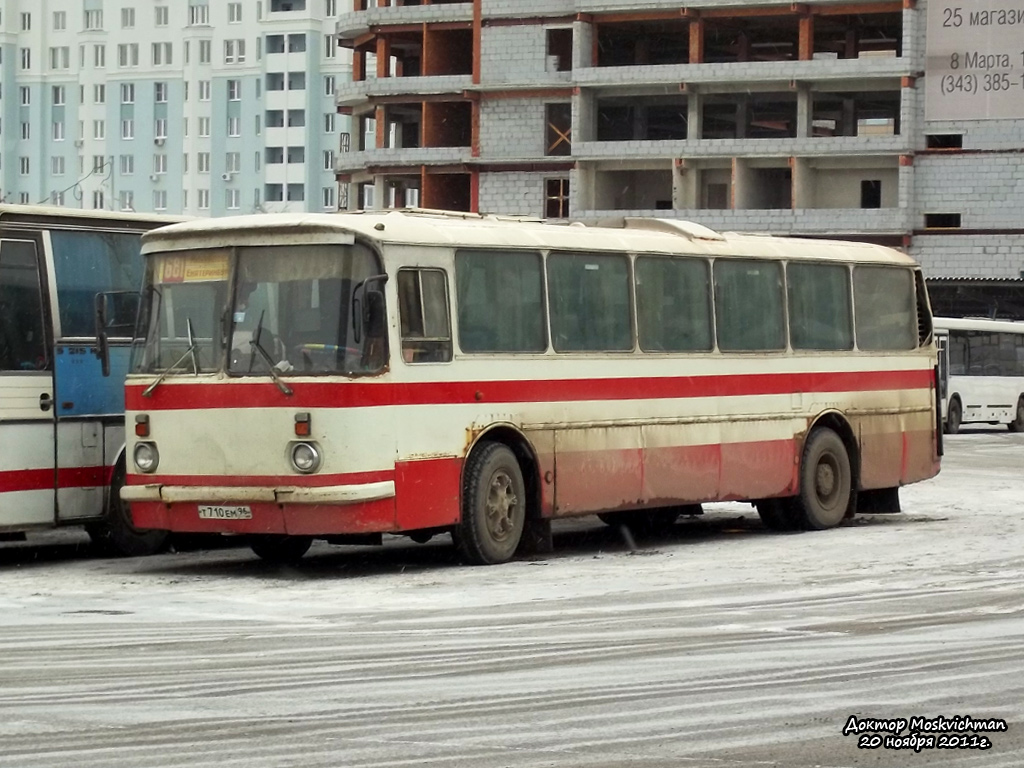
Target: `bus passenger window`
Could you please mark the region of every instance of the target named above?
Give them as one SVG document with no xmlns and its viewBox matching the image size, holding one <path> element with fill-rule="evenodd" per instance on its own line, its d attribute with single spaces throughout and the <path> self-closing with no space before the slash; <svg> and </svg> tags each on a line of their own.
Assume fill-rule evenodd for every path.
<svg viewBox="0 0 1024 768">
<path fill-rule="evenodd" d="M 543 298 L 542 263 L 539 252 L 479 251 L 460 250 L 456 254 L 456 282 L 458 305 L 458 330 L 460 349 L 464 352 L 542 352 L 546 350 Z"/>
<path fill-rule="evenodd" d="M 711 313 L 709 265 L 705 260 L 649 257 L 638 257 L 636 261 L 636 296 L 638 315 L 640 348 L 646 351 L 655 352 L 710 351 L 713 347 Z"/>
<path fill-rule="evenodd" d="M 732 259 L 717 259 L 714 265 L 715 307 L 719 349 L 726 351 L 761 351 L 784 350 L 786 346 L 783 304 L 783 282 L 781 264 L 761 261 Z"/>
<path fill-rule="evenodd" d="M 548 256 L 549 301 L 553 347 L 559 352 L 594 351 L 632 351 L 633 345 L 630 310 L 628 258 L 623 255 L 611 254 L 553 253 Z"/>
<path fill-rule="evenodd" d="M 787 283 L 791 345 L 796 350 L 849 350 L 853 348 L 852 305 L 849 270 L 846 266 L 830 264 L 791 263 L 787 266 Z"/>
<path fill-rule="evenodd" d="M 403 360 L 408 363 L 424 363 L 449 362 L 452 358 L 452 342 L 450 329 L 446 275 L 444 271 L 435 269 L 403 269 L 398 271 L 398 282 Z"/>
<path fill-rule="evenodd" d="M 44 342 L 43 319 L 39 276 L 34 246 L 31 242 L 15 241 L 3 241 L 0 245 L 0 371 L 40 370 L 47 367 L 46 346 Z"/>
<path fill-rule="evenodd" d="M 885 267 L 866 266 L 854 268 L 854 297 L 857 344 L 860 349 L 876 351 L 915 349 L 918 344 L 918 338 L 913 273 L 908 269 Z"/>
</svg>

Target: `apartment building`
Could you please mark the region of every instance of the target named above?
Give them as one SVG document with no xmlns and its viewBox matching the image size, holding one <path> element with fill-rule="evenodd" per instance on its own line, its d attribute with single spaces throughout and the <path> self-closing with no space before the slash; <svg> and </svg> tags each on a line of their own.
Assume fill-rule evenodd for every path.
<svg viewBox="0 0 1024 768">
<path fill-rule="evenodd" d="M 337 210 L 337 188 L 334 170 L 339 133 L 347 130 L 347 119 L 336 114 L 335 84 L 351 79 L 348 51 L 339 50 L 334 33 L 339 0 L 47 0 L 0 0 L 0 200 L 18 203 L 52 203 L 79 208 L 168 212 L 202 216 L 289 210 Z"/>
<path fill-rule="evenodd" d="M 989 17 L 964 16 L 964 31 L 977 21 L 979 39 L 942 40 L 956 54 L 928 55 L 928 30 L 953 25 L 922 0 L 869 0 L 855 3 L 704 0 L 693 5 L 668 0 L 348 0 L 336 23 L 341 44 L 353 50 L 352 80 L 338 85 L 338 108 L 352 115 L 352 136 L 342 136 L 337 169 L 350 208 L 409 205 L 587 220 L 634 215 L 689 218 L 716 229 L 855 238 L 904 247 L 933 274 L 1017 277 L 1024 271 L 1024 233 L 1019 212 L 1024 204 L 1024 107 L 1021 53 L 1017 44 L 1001 112 L 980 101 L 972 109 L 964 82 L 936 91 L 926 115 L 926 69 L 934 85 L 958 67 L 981 78 L 1005 62 L 981 37 Z M 1024 16 L 1024 0 L 1009 0 L 1009 4 Z"/>
</svg>

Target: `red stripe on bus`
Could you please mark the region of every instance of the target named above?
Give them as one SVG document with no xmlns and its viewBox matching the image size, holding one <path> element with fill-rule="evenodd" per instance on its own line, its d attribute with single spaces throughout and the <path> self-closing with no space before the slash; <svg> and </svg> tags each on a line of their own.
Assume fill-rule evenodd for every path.
<svg viewBox="0 0 1024 768">
<path fill-rule="evenodd" d="M 129 385 L 126 390 L 126 408 L 130 411 L 150 411 L 196 409 L 310 407 L 362 407 L 392 405 L 415 405 L 637 400 L 786 394 L 793 392 L 809 393 L 883 391 L 931 388 L 933 384 L 933 370 L 927 368 L 916 370 L 800 373 L 765 373 L 699 376 L 462 382 L 417 382 L 411 383 L 359 381 L 336 383 L 288 382 L 294 391 L 293 396 L 284 396 L 272 382 L 212 384 L 182 384 L 165 382 L 147 397 L 142 396 L 144 385 Z"/>
<path fill-rule="evenodd" d="M 395 470 L 387 470 L 319 475 L 254 475 L 250 476 L 232 475 L 158 475 L 128 474 L 127 485 L 162 485 L 188 487 L 208 487 L 212 485 L 223 487 L 273 487 L 290 486 L 314 488 L 341 485 L 356 485 L 395 480 Z"/>
<path fill-rule="evenodd" d="M 0 493 L 8 492 L 53 490 L 55 481 L 54 470 L 48 468 L 5 471 L 0 471 Z M 62 488 L 83 488 L 104 486 L 109 485 L 112 475 L 113 467 L 97 466 L 99 467 L 82 467 L 62 468 L 56 474 L 57 487 Z"/>
</svg>

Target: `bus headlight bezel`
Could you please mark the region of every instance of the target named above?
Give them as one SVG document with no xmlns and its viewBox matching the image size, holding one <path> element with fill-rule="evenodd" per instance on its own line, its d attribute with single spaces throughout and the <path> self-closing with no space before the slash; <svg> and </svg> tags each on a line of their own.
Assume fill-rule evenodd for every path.
<svg viewBox="0 0 1024 768">
<path fill-rule="evenodd" d="M 318 444 L 312 441 L 297 441 L 292 443 L 289 448 L 289 459 L 292 466 L 295 471 L 302 474 L 312 474 L 318 471 L 322 465 L 323 459 L 322 452 Z"/>
<path fill-rule="evenodd" d="M 133 451 L 133 461 L 135 466 L 140 472 L 148 474 L 155 472 L 159 464 L 159 452 L 155 443 L 148 441 L 142 441 L 135 444 Z"/>
</svg>

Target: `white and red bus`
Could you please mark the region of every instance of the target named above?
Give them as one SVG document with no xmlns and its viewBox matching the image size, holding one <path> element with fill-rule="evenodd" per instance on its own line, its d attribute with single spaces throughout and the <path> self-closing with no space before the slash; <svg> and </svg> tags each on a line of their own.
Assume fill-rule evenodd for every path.
<svg viewBox="0 0 1024 768">
<path fill-rule="evenodd" d="M 167 537 L 164 532 L 135 530 L 117 495 L 110 492 L 112 479 L 117 488 L 123 483 L 124 421 L 124 385 L 143 275 L 140 241 L 142 232 L 184 219 L 177 217 L 25 205 L 0 205 L 0 541 L 23 540 L 27 531 L 70 525 L 84 526 L 104 551 L 139 556 L 161 548 Z M 95 353 L 98 306 L 106 320 L 104 332 L 111 342 L 105 351 L 107 372 Z"/>
<path fill-rule="evenodd" d="M 829 529 L 859 510 L 898 511 L 898 487 L 936 475 L 941 454 L 931 316 L 920 270 L 907 255 L 876 245 L 725 234 L 682 221 L 626 219 L 617 227 L 592 227 L 423 211 L 238 217 L 175 225 L 146 235 L 145 329 L 127 379 L 128 473 L 123 494 L 138 528 L 247 534 L 256 553 L 271 561 L 300 557 L 316 537 L 339 543 L 378 540 L 382 533 L 404 533 L 418 541 L 449 531 L 468 562 L 505 562 L 520 548 L 549 546 L 551 519 L 599 513 L 609 523 L 664 524 L 710 500 L 751 500 L 768 526 L 778 529 Z"/>
</svg>

